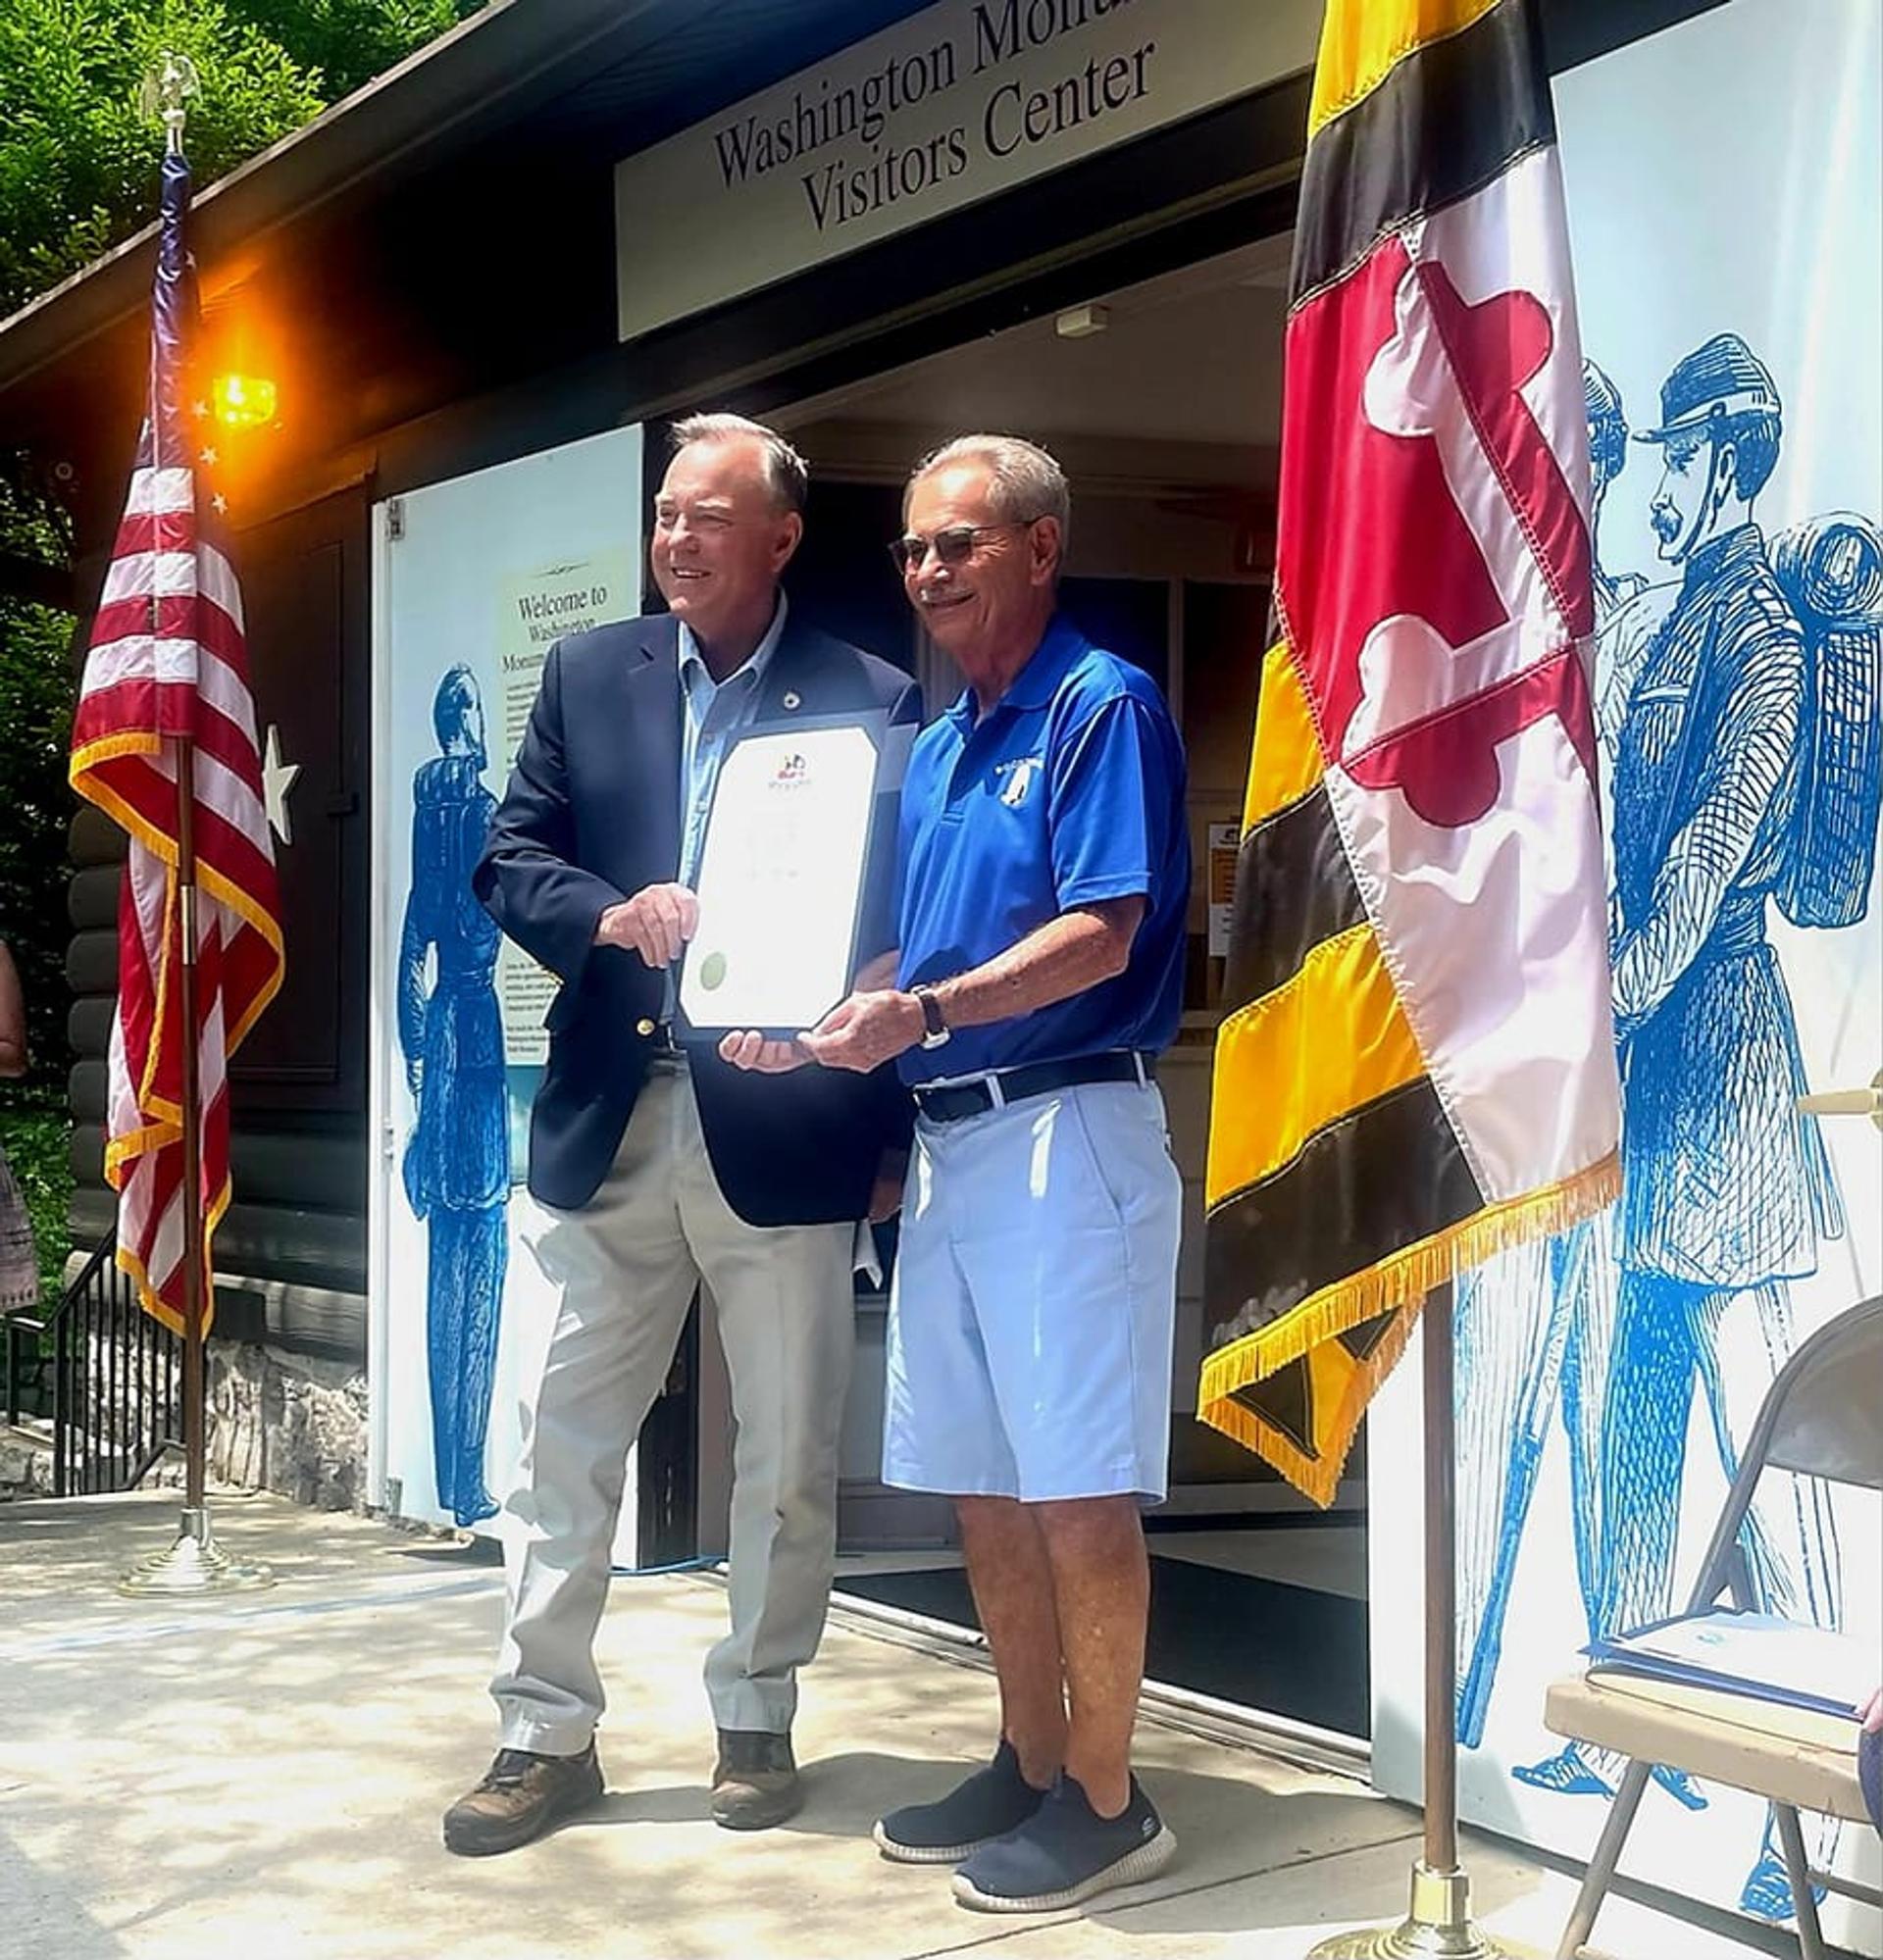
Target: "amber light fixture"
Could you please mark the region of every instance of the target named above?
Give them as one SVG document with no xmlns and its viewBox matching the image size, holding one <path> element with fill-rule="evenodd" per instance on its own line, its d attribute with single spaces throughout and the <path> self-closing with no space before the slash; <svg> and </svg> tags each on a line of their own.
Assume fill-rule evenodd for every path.
<svg viewBox="0 0 1883 1960">
<path fill-rule="evenodd" d="M 215 377 L 212 383 L 214 413 L 219 422 L 231 429 L 246 429 L 268 426 L 277 420 L 280 390 L 272 378 L 236 374 L 223 374 Z"/>
</svg>

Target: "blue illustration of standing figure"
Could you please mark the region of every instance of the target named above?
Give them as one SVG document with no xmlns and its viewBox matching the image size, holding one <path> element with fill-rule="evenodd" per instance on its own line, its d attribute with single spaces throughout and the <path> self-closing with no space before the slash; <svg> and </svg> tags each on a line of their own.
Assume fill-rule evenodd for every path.
<svg viewBox="0 0 1883 1960">
<path fill-rule="evenodd" d="M 1467 1749 L 1483 1742 L 1523 1536 L 1552 1426 L 1559 1421 L 1567 1442 L 1571 1522 L 1578 1587 L 1592 1639 L 1599 1629 L 1604 1587 L 1600 1481 L 1607 1376 L 1616 1288 L 1612 1219 L 1603 1216 L 1553 1239 L 1512 1251 L 1459 1279 L 1454 1298 L 1458 1344 L 1457 1418 L 1462 1454 L 1481 1468 L 1459 1492 L 1459 1629 L 1457 1736 Z M 1585 361 L 1583 378 L 1591 456 L 1593 568 L 1598 648 L 1596 696 L 1604 783 L 1609 776 L 1625 691 L 1615 673 L 1638 666 L 1644 620 L 1654 618 L 1641 575 L 1606 571 L 1602 559 L 1600 522 L 1603 498 L 1626 461 L 1628 432 L 1620 391 L 1599 366 Z M 1674 1772 L 1660 1771 L 1659 1779 L 1687 1803 L 1695 1801 L 1690 1783 Z M 1552 1765 L 1516 1772 L 1521 1781 L 1540 1774 L 1552 1787 Z M 1584 1774 L 1572 1758 L 1567 1773 Z"/>
<path fill-rule="evenodd" d="M 1795 1107 L 1807 1085 L 1792 1002 L 1766 929 L 1773 901 L 1800 925 L 1843 924 L 1861 914 L 1875 833 L 1875 755 L 1864 782 L 1819 670 L 1827 649 L 1808 640 L 1751 512 L 1779 456 L 1782 405 L 1771 376 L 1740 337 L 1724 332 L 1679 361 L 1662 387 L 1660 426 L 1634 438 L 1659 447 L 1663 467 L 1650 516 L 1661 559 L 1681 575 L 1675 605 L 1645 652 L 1619 734 L 1613 789 L 1615 1011 L 1624 1087 L 1623 1192 L 1617 1224 L 1620 1276 L 1604 1421 L 1600 1506 L 1604 1543 L 1601 1633 L 1637 1627 L 1670 1612 L 1689 1418 L 1696 1386 L 1703 1387 L 1723 1474 L 1730 1479 L 1764 1393 L 1797 1343 L 1789 1282 L 1816 1272 L 1819 1243 L 1844 1233 L 1843 1209 L 1817 1124 Z M 1797 1620 L 1836 1625 L 1841 1607 L 1838 1539 L 1822 1488 L 1792 1477 L 1767 1477 L 1742 1540 L 1756 1601 Z M 1769 1824 L 1741 1903 L 1762 1917 L 1789 1917 L 1793 1904 Z"/>
<path fill-rule="evenodd" d="M 460 664 L 441 677 L 432 710 L 440 754 L 422 763 L 414 776 L 411 879 L 401 940 L 397 990 L 399 1037 L 418 1116 L 404 1158 L 405 1191 L 414 1214 L 429 1225 L 427 1344 L 437 1499 L 462 1527 L 475 1524 L 499 1508 L 485 1487 L 483 1466 L 507 1252 L 509 1155 L 503 1035 L 494 978 L 500 930 L 473 895 L 469 878 L 482 850 L 495 801 L 483 779 L 487 764 L 481 694 L 471 671 Z"/>
</svg>

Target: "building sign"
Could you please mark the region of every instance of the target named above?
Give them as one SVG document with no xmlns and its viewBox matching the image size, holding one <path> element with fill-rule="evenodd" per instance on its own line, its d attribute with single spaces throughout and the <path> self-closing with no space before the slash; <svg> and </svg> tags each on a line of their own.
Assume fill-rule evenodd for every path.
<svg viewBox="0 0 1883 1960">
<path fill-rule="evenodd" d="M 832 259 L 1310 67 L 1322 9 L 1313 0 L 945 0 L 652 148 L 616 166 L 619 334 L 625 339 Z"/>
</svg>

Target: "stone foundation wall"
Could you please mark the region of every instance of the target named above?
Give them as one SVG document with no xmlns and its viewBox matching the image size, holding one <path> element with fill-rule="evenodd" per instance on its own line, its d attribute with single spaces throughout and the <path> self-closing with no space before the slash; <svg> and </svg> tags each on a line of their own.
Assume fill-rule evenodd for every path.
<svg viewBox="0 0 1883 1960">
<path fill-rule="evenodd" d="M 16 1498 L 26 1499 L 51 1496 L 53 1488 L 53 1469 L 51 1448 L 32 1434 L 21 1432 L 0 1432 L 0 1502 Z"/>
<path fill-rule="evenodd" d="M 213 1341 L 210 1348 L 207 1472 L 211 1487 L 271 1490 L 316 1509 L 367 1510 L 368 1396 L 365 1371 L 359 1363 L 325 1360 L 256 1342 Z M 53 1486 L 50 1424 L 39 1421 L 18 1432 L 0 1431 L 0 1498 L 49 1496 Z M 182 1487 L 185 1469 L 180 1448 L 173 1448 L 147 1472 L 139 1488 Z M 139 1452 L 152 1425 L 141 1419 L 119 1452 L 127 1463 Z M 94 1349 L 92 1367 L 103 1379 L 107 1357 Z"/>
<path fill-rule="evenodd" d="M 212 1343 L 210 1351 L 210 1410 L 207 1471 L 212 1482 L 244 1488 L 263 1488 L 318 1509 L 363 1511 L 367 1506 L 368 1392 L 364 1368 L 356 1363 L 324 1360 L 259 1343 Z"/>
</svg>

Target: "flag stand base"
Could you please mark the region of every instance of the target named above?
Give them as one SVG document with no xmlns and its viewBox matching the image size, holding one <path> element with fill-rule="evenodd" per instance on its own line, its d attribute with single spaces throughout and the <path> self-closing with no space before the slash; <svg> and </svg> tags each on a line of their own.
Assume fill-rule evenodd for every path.
<svg viewBox="0 0 1883 1960">
<path fill-rule="evenodd" d="M 1412 1867 L 1410 1904 L 1407 1918 L 1398 1927 L 1344 1933 L 1313 1947 L 1308 1960 L 1526 1960 L 1527 1950 L 1487 1937 L 1469 1919 L 1469 1879 L 1461 1869 L 1439 1873 L 1421 1861 Z"/>
<path fill-rule="evenodd" d="M 128 1596 L 187 1595 L 260 1589 L 274 1585 L 274 1572 L 264 1564 L 234 1558 L 215 1540 L 207 1504 L 182 1508 L 178 1536 L 168 1548 L 140 1562 L 119 1579 L 118 1589 Z"/>
<path fill-rule="evenodd" d="M 1424 1304 L 1421 1321 L 1424 1483 L 1425 1702 L 1423 1724 L 1424 1854 L 1412 1867 L 1408 1916 L 1398 1926 L 1338 1934 L 1312 1948 L 1308 1960 L 1531 1960 L 1529 1950 L 1487 1937 L 1470 1920 L 1469 1878 L 1460 1865 L 1458 1844 L 1455 1647 L 1456 1579 L 1454 1328 L 1452 1291 L 1449 1285 L 1437 1289 Z"/>
</svg>

